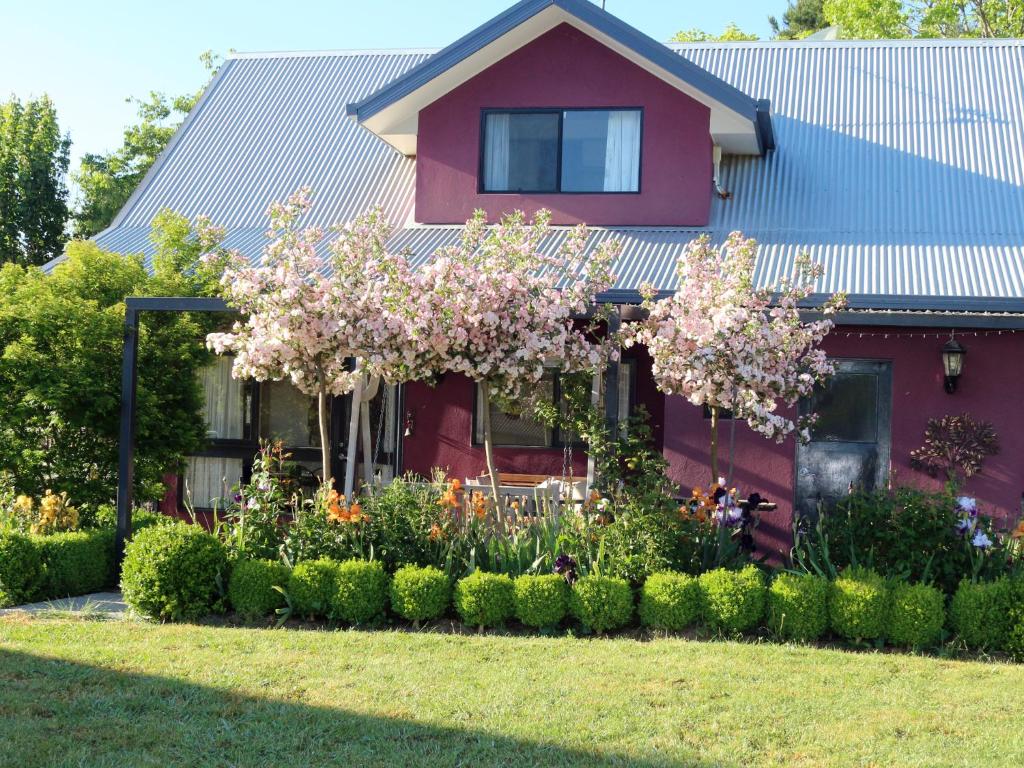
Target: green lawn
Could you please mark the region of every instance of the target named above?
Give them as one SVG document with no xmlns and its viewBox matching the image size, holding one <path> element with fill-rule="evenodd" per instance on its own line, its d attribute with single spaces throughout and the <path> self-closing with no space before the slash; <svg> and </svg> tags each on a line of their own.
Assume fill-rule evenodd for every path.
<svg viewBox="0 0 1024 768">
<path fill-rule="evenodd" d="M 536 638 L 392 632 L 270 630 L 76 620 L 52 617 L 0 619 L 0 765 L 26 768 L 37 766 L 556 766 L 626 765 L 639 766 L 1024 766 L 1024 667 L 877 653 L 857 653 L 766 644 L 664 640 Z"/>
</svg>

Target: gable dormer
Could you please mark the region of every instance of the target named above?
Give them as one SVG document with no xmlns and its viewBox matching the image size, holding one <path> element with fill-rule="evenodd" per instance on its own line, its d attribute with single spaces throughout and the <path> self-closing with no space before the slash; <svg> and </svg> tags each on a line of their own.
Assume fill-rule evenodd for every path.
<svg viewBox="0 0 1024 768">
<path fill-rule="evenodd" d="M 726 154 L 762 154 L 773 143 L 766 102 L 761 104 L 585 0 L 524 0 L 348 110 L 361 124 L 405 154 L 416 157 L 417 177 L 415 219 L 421 223 L 452 224 L 463 222 L 479 207 L 493 219 L 511 209 L 551 209 L 554 224 L 661 226 L 704 226 L 708 220 L 712 190 L 712 161 L 716 145 Z"/>
</svg>

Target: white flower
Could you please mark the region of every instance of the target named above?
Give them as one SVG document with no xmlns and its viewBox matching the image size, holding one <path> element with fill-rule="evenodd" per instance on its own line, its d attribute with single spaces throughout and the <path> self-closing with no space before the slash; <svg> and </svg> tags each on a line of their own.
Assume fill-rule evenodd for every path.
<svg viewBox="0 0 1024 768">
<path fill-rule="evenodd" d="M 957 504 L 959 508 L 966 512 L 975 512 L 977 509 L 977 502 L 975 498 L 967 496 L 962 496 L 957 498 Z"/>
<path fill-rule="evenodd" d="M 974 535 L 971 542 L 974 547 L 981 549 L 986 549 L 992 547 L 993 542 L 982 530 L 977 530 Z"/>
</svg>

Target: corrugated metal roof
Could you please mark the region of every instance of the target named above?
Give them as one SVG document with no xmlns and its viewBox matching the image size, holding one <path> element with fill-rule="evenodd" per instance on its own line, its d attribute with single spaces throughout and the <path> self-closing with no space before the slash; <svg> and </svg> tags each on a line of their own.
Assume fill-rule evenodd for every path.
<svg viewBox="0 0 1024 768">
<path fill-rule="evenodd" d="M 766 285 L 790 270 L 795 255 L 807 251 L 827 269 L 820 290 L 880 296 L 1024 298 L 1024 41 L 914 41 L 687 44 L 671 45 L 674 50 L 740 89 L 771 99 L 777 149 L 764 158 L 725 157 L 721 182 L 733 195 L 728 201 L 714 197 L 708 230 L 716 240 L 737 229 L 759 240 L 759 280 Z M 316 191 L 310 223 L 340 223 L 379 202 L 400 226 L 394 245 L 411 247 L 421 258 L 458 236 L 456 228 L 408 225 L 413 204 L 414 164 L 344 116 L 344 104 L 362 98 L 428 56 L 425 52 L 376 52 L 246 55 L 229 59 L 164 156 L 113 225 L 95 239 L 104 247 L 123 252 L 150 252 L 148 225 L 156 211 L 167 206 L 191 217 L 204 213 L 229 230 L 228 243 L 256 257 L 262 245 L 266 206 L 304 184 Z M 613 236 L 624 239 L 618 288 L 631 289 L 647 281 L 671 290 L 673 259 L 699 229 L 595 229 L 594 242 Z"/>
</svg>

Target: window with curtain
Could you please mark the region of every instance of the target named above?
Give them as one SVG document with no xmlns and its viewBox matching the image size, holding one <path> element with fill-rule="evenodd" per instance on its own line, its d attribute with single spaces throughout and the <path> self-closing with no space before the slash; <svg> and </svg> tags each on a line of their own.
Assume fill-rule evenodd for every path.
<svg viewBox="0 0 1024 768">
<path fill-rule="evenodd" d="M 569 110 L 491 111 L 484 113 L 481 187 L 484 192 L 555 192 L 626 193 L 639 191 L 639 184 L 642 113 L 640 109 L 575 109 Z"/>
<path fill-rule="evenodd" d="M 250 403 L 245 382 L 233 378 L 231 373 L 234 357 L 222 355 L 200 371 L 199 376 L 204 395 L 203 413 L 207 426 L 207 436 L 213 445 L 220 441 L 240 441 L 246 438 Z M 189 458 L 184 477 L 186 500 L 195 508 L 206 509 L 215 507 L 223 509 L 231 495 L 231 490 L 241 479 L 244 467 L 241 459 L 225 456 L 194 456 Z"/>
<path fill-rule="evenodd" d="M 207 425 L 207 435 L 210 440 L 243 439 L 243 434 L 245 403 L 245 383 L 232 377 L 232 367 L 234 358 L 230 356 L 216 357 L 214 362 L 200 371 L 200 381 L 204 394 L 204 415 Z"/>
<path fill-rule="evenodd" d="M 491 406 L 491 425 L 495 445 L 505 447 L 543 447 L 554 448 L 578 441 L 574 434 L 563 434 L 526 414 L 518 415 L 505 412 L 492 401 Z M 631 414 L 634 379 L 632 361 L 621 361 L 618 394 L 618 420 L 623 423 Z M 555 369 L 547 371 L 542 385 L 551 401 L 564 408 L 560 395 L 559 376 Z M 483 444 L 482 417 L 483 402 L 478 386 L 475 401 L 474 443 Z M 603 411 L 604 397 L 602 391 L 597 408 Z"/>
</svg>

